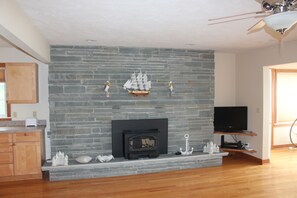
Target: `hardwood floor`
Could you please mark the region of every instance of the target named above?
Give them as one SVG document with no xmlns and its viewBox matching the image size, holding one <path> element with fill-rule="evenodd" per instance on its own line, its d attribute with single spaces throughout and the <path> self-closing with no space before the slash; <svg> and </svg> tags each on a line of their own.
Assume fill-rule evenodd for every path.
<svg viewBox="0 0 297 198">
<path fill-rule="evenodd" d="M 202 197 L 212 198 L 221 197 L 267 197 L 271 198 L 276 197 L 297 197 L 297 150 L 290 150 L 286 148 L 284 149 L 276 149 L 272 151 L 272 156 L 269 164 L 259 165 L 236 156 L 231 156 L 225 157 L 223 166 L 219 167 L 205 168 L 179 171 L 175 171 L 152 174 L 138 175 L 108 178 L 69 181 L 53 182 L 37 180 L 12 182 L 4 182 L 0 183 L 0 198 L 14 198 L 19 197 L 23 198 L 48 197 L 78 198 L 87 197 L 128 198 L 165 197 L 175 197 L 180 198 L 187 197 L 191 198 Z"/>
</svg>

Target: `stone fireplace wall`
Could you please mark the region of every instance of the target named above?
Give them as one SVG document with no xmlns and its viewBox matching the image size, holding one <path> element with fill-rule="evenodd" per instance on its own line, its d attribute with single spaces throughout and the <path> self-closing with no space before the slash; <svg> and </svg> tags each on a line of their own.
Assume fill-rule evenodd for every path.
<svg viewBox="0 0 297 198">
<path fill-rule="evenodd" d="M 88 46 L 51 46 L 51 62 L 49 66 L 49 95 L 51 138 L 51 147 L 52 155 L 59 151 L 63 151 L 72 158 L 82 155 L 96 156 L 100 154 L 111 154 L 111 120 L 145 119 L 154 118 L 168 118 L 168 152 L 175 152 L 180 148 L 185 146 L 184 133 L 190 133 L 190 145 L 196 150 L 202 150 L 203 145 L 208 141 L 213 139 L 214 73 L 214 51 L 207 51 L 180 49 L 141 48 Z M 140 70 L 147 73 L 152 82 L 152 89 L 151 94 L 145 97 L 129 95 L 122 87 L 133 72 L 137 72 Z M 103 90 L 104 84 L 107 80 L 111 82 L 110 97 L 106 96 Z M 170 97 L 168 86 L 169 80 L 174 82 L 174 93 Z"/>
</svg>

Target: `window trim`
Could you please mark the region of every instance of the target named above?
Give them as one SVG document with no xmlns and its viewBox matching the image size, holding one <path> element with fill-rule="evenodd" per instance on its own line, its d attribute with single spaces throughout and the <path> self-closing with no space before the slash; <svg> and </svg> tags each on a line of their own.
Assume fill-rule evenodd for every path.
<svg viewBox="0 0 297 198">
<path fill-rule="evenodd" d="M 0 118 L 0 121 L 11 121 L 12 120 L 11 117 L 11 106 L 7 101 L 6 99 L 7 106 L 7 110 L 6 108 L 7 113 L 7 117 L 5 118 Z M 0 68 L 5 68 L 5 63 L 0 63 Z"/>
</svg>

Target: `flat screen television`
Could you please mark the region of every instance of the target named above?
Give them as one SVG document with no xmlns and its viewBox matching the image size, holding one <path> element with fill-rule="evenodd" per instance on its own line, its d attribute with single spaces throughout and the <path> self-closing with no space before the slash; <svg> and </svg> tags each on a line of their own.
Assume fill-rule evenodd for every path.
<svg viewBox="0 0 297 198">
<path fill-rule="evenodd" d="M 227 106 L 225 107 L 214 107 L 214 130 L 217 131 L 231 132 L 234 131 L 242 131 L 247 130 L 248 118 L 248 110 L 247 106 Z"/>
</svg>

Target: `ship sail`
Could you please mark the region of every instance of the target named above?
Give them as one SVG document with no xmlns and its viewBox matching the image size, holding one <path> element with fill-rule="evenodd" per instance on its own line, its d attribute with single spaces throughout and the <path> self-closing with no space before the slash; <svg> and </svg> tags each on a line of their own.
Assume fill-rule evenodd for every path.
<svg viewBox="0 0 297 198">
<path fill-rule="evenodd" d="M 144 74 L 143 77 L 144 88 L 147 92 L 148 91 L 151 89 L 151 81 L 148 81 L 147 74 Z"/>
<path fill-rule="evenodd" d="M 136 77 L 136 75 L 134 72 L 131 76 L 131 89 L 136 90 L 138 89 Z"/>
<path fill-rule="evenodd" d="M 143 76 L 141 72 L 139 72 L 137 76 L 137 83 L 139 90 L 144 90 L 144 87 Z"/>
<path fill-rule="evenodd" d="M 131 84 L 132 84 L 130 79 L 128 79 L 124 85 L 123 84 L 123 88 L 126 89 L 124 90 L 131 89 Z"/>
</svg>

